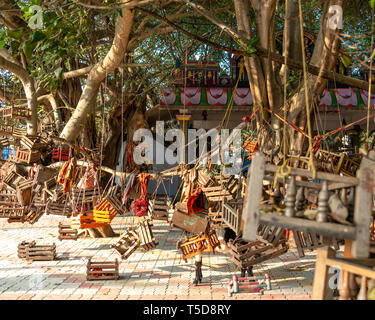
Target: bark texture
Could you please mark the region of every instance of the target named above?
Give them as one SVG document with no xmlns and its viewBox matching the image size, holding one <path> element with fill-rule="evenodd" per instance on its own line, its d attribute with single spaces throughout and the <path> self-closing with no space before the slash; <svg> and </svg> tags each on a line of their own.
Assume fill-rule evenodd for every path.
<svg viewBox="0 0 375 320">
<path fill-rule="evenodd" d="M 87 114 L 92 110 L 92 106 L 96 104 L 96 99 L 100 83 L 104 80 L 106 76 L 117 68 L 121 62 L 125 54 L 129 39 L 130 33 L 132 28 L 134 16 L 134 9 L 122 9 L 122 17 L 120 14 L 117 18 L 115 33 L 114 39 L 111 48 L 103 60 L 100 61 L 90 70 L 85 87 L 75 110 L 71 117 L 65 126 L 60 136 L 65 139 L 72 142 L 76 139 L 84 126 Z"/>
</svg>

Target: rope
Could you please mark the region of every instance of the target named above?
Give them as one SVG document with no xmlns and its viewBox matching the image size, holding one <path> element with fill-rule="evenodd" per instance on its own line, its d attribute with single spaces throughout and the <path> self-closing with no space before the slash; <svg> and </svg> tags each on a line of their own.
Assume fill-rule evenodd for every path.
<svg viewBox="0 0 375 320">
<path fill-rule="evenodd" d="M 287 122 L 283 121 L 283 164 L 277 170 L 275 174 L 274 182 L 273 186 L 274 190 L 277 186 L 277 181 L 279 176 L 283 176 L 282 177 L 285 184 L 285 178 L 290 175 L 291 171 L 291 167 L 287 165 L 287 148 L 286 127 L 286 123 Z M 287 58 L 287 54 L 285 54 L 285 59 L 284 84 L 284 103 L 283 101 L 284 109 L 284 119 L 288 118 L 287 117 L 286 113 L 287 103 L 287 81 L 288 73 Z M 284 49 L 285 47 L 285 40 L 288 36 L 288 30 L 286 20 L 285 18 L 285 24 Z M 288 0 L 286 0 L 285 5 L 285 15 L 287 15 L 288 5 Z"/>
<path fill-rule="evenodd" d="M 310 138 L 310 136 L 308 134 L 285 118 L 281 116 L 277 113 L 273 111 L 268 108 L 263 106 L 262 109 L 272 114 L 280 120 L 285 123 L 292 127 L 293 129 L 297 131 L 303 135 L 308 138 Z"/>
<path fill-rule="evenodd" d="M 100 160 L 100 165 L 99 180 L 100 182 L 101 178 L 102 171 L 101 169 L 103 157 L 103 153 L 104 137 L 104 129 L 105 123 L 104 119 L 105 113 L 105 97 L 103 94 L 103 100 L 102 117 L 102 130 L 101 143 Z M 108 75 L 106 70 L 105 86 L 104 90 L 106 90 L 107 86 L 107 81 Z"/>
<path fill-rule="evenodd" d="M 307 76 L 306 60 L 304 46 L 304 41 L 303 22 L 302 9 L 301 0 L 299 0 L 299 11 L 300 29 L 301 43 L 302 55 L 303 71 L 304 81 L 304 85 L 305 93 L 304 91 L 305 98 L 306 112 L 308 129 L 308 133 L 309 137 L 308 137 L 310 158 L 309 169 L 311 169 L 313 178 L 314 180 L 316 177 L 316 169 L 313 160 L 313 150 L 312 137 L 311 139 L 312 133 L 310 117 L 310 109 L 308 93 Z"/>
<path fill-rule="evenodd" d="M 239 71 L 239 75 L 236 83 L 232 93 L 231 98 L 228 104 L 228 106 L 224 115 L 222 121 L 220 125 L 220 128 L 224 128 L 223 127 L 225 120 L 227 120 L 225 125 L 224 127 L 226 128 L 228 124 L 230 117 L 231 112 L 233 107 L 234 101 L 234 96 L 236 92 L 241 76 L 244 75 L 244 70 L 243 66 L 241 66 Z"/>
<path fill-rule="evenodd" d="M 369 80 L 368 101 L 367 118 L 367 125 L 366 140 L 366 144 L 364 145 L 368 146 L 367 141 L 369 137 L 369 130 L 370 110 L 371 100 L 372 80 L 372 70 L 373 54 L 371 54 L 370 57 L 370 61 Z M 374 48 L 374 19 L 375 15 L 374 17 L 375 4 L 373 7 L 372 5 L 372 28 L 371 45 L 370 49 L 373 50 Z"/>
</svg>

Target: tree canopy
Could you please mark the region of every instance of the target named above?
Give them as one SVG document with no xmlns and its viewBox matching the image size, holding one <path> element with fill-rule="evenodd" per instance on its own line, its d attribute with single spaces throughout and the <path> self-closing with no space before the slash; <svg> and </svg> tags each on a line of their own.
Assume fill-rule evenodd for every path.
<svg viewBox="0 0 375 320">
<path fill-rule="evenodd" d="M 306 128 L 304 93 L 300 51 L 298 8 L 299 0 L 289 0 L 286 13 L 286 1 L 273 0 L 193 1 L 178 0 L 152 1 L 148 0 L 118 1 L 78 1 L 66 0 L 48 1 L 34 0 L 30 1 L 0 0 L 0 105 L 25 105 L 31 110 L 32 116 L 28 124 L 29 133 L 35 134 L 39 122 L 46 118 L 56 123 L 58 134 L 69 141 L 79 140 L 88 147 L 96 147 L 101 143 L 105 146 L 112 144 L 119 148 L 119 129 L 127 126 L 136 109 L 151 109 L 159 103 L 163 88 L 171 85 L 173 69 L 178 61 L 183 62 L 187 59 L 210 58 L 220 63 L 223 71 L 229 73 L 229 58 L 236 51 L 245 54 L 245 64 L 254 101 L 254 107 L 261 104 L 277 112 L 287 108 L 289 120 L 302 128 Z M 349 68 L 349 77 L 341 79 L 349 84 L 359 77 L 359 68 L 369 62 L 368 57 L 373 53 L 374 9 L 374 0 L 326 1 L 302 1 L 303 29 L 314 36 L 316 40 L 314 55 L 310 62 L 308 82 L 311 106 L 320 95 L 334 71 L 337 59 Z M 332 5 L 343 6 L 343 28 L 333 32 L 326 26 L 329 18 L 328 8 Z M 43 27 L 33 29 L 28 24 L 35 14 L 30 9 L 34 5 L 42 7 Z M 301 153 L 302 143 L 293 143 L 293 139 L 302 139 L 290 133 L 289 143 L 297 146 L 295 152 Z M 285 70 L 280 64 L 285 62 L 283 56 L 298 63 Z M 287 77 L 287 107 L 284 99 L 283 78 L 286 71 Z M 277 50 L 276 39 L 278 33 L 283 40 L 282 51 Z M 270 118 L 270 125 L 273 130 L 280 126 L 277 119 Z M 353 86 L 368 86 L 367 82 L 358 80 Z M 282 134 L 272 144 L 281 147 Z"/>
</svg>

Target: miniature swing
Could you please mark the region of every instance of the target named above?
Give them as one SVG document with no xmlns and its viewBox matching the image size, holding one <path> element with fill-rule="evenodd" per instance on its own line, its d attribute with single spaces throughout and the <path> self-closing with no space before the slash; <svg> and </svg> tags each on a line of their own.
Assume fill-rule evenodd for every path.
<svg viewBox="0 0 375 320">
<path fill-rule="evenodd" d="M 130 228 L 128 230 L 124 232 L 116 242 L 110 246 L 112 248 L 120 255 L 121 259 L 126 260 L 140 245 L 140 241 L 139 237 L 137 233 L 134 229 Z"/>
<path fill-rule="evenodd" d="M 189 259 L 202 254 L 205 252 L 211 252 L 213 255 L 215 252 L 215 248 L 220 247 L 220 243 L 217 237 L 215 230 L 211 230 L 207 229 L 207 231 L 198 235 L 194 236 L 190 238 L 186 235 L 184 241 L 179 241 L 177 244 L 177 248 L 181 251 L 182 257 L 185 262 Z"/>
<path fill-rule="evenodd" d="M 86 278 L 88 280 L 117 280 L 120 278 L 119 275 L 119 266 L 117 258 L 114 262 L 110 261 L 92 261 L 92 258 L 89 258 L 87 265 Z"/>
<path fill-rule="evenodd" d="M 90 170 L 90 177 L 89 174 L 89 169 L 87 169 L 84 175 L 81 180 L 83 188 L 76 188 L 72 189 L 71 196 L 72 194 L 73 211 L 71 219 L 71 229 L 86 229 L 104 227 L 109 223 L 100 223 L 96 222 L 94 218 L 93 211 L 94 207 L 99 200 L 100 194 L 99 188 L 97 184 L 96 175 L 96 171 L 93 169 Z"/>
</svg>

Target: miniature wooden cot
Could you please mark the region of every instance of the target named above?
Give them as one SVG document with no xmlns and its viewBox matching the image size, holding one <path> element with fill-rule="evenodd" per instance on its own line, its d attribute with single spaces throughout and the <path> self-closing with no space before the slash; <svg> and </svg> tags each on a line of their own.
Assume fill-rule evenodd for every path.
<svg viewBox="0 0 375 320">
<path fill-rule="evenodd" d="M 87 267 L 87 274 L 86 279 L 89 280 L 117 280 L 120 278 L 119 275 L 119 267 L 117 258 L 114 262 L 110 261 L 94 261 L 93 262 L 91 258 L 88 260 Z"/>
</svg>

